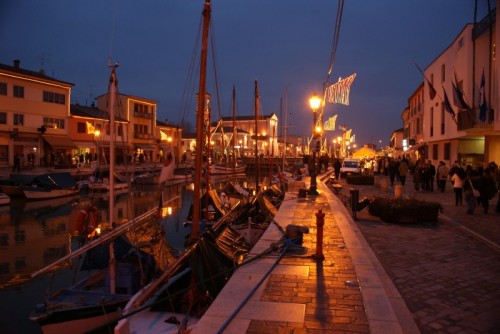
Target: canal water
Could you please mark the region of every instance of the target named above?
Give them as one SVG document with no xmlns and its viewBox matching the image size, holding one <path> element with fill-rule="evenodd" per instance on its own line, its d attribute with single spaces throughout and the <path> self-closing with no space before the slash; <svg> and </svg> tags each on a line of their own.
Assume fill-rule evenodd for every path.
<svg viewBox="0 0 500 334">
<path fill-rule="evenodd" d="M 25 200 L 13 200 L 10 205 L 0 207 L 0 334 L 19 333 L 41 333 L 39 326 L 29 321 L 29 315 L 37 303 L 42 303 L 47 291 L 56 291 L 71 284 L 74 272 L 70 269 L 61 269 L 55 275 L 43 274 L 33 279 L 29 278 L 31 273 L 42 268 L 67 254 L 71 246 L 71 236 L 75 231 L 77 218 L 82 205 L 90 200 L 87 194 L 73 197 L 43 201 L 29 202 Z M 173 248 L 182 252 L 185 238 L 190 232 L 189 227 L 184 227 L 183 222 L 187 216 L 192 200 L 192 184 L 180 184 L 163 188 L 161 192 L 163 196 L 164 207 L 168 207 L 168 215 L 162 219 L 168 241 Z M 160 192 L 157 187 L 142 187 L 132 189 L 115 197 L 115 220 L 126 221 L 159 205 Z M 105 195 L 96 202 L 102 222 L 109 221 L 108 200 Z"/>
</svg>

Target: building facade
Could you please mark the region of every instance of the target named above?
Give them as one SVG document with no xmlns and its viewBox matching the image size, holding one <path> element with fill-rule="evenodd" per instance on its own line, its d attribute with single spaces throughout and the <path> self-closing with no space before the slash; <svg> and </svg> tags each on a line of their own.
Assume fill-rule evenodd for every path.
<svg viewBox="0 0 500 334">
<path fill-rule="evenodd" d="M 408 108 L 403 111 L 404 139 L 408 141 L 409 151 L 416 150 L 424 157 L 436 163 L 443 160 L 449 166 L 455 161 L 477 167 L 492 161 L 500 162 L 500 128 L 498 75 L 499 71 L 495 48 L 499 41 L 496 31 L 497 12 L 495 9 L 478 24 L 467 24 L 454 40 L 424 71 L 424 81 L 410 98 Z"/>
<path fill-rule="evenodd" d="M 46 76 L 43 71 L 36 72 L 21 68 L 19 60 L 15 60 L 12 66 L 0 64 L 0 166 L 12 166 L 16 157 L 20 159 L 23 165 L 38 165 L 47 159 L 66 159 L 65 150 L 76 147 L 69 137 L 68 119 L 70 112 L 71 89 L 74 84 Z"/>
</svg>

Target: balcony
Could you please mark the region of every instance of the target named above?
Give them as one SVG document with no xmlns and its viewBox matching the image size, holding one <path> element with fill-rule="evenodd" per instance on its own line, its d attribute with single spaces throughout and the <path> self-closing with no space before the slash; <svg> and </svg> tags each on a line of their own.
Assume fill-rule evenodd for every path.
<svg viewBox="0 0 500 334">
<path fill-rule="evenodd" d="M 486 121 L 479 121 L 479 108 L 473 108 L 461 111 L 457 114 L 457 130 L 471 130 L 475 129 L 480 130 L 484 130 L 489 129 L 493 127 L 493 117 L 494 113 L 492 109 L 488 111 L 487 110 Z"/>
<path fill-rule="evenodd" d="M 153 119 L 153 115 L 152 113 L 136 112 L 135 110 L 134 115 L 134 117 L 140 118 Z"/>
<path fill-rule="evenodd" d="M 134 138 L 145 139 L 155 139 L 155 137 L 151 134 L 138 133 L 134 133 Z"/>
</svg>

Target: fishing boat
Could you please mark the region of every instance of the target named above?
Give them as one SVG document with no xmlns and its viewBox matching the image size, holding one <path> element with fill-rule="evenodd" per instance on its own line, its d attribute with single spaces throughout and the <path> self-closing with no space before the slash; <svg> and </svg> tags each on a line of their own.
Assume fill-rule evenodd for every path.
<svg viewBox="0 0 500 334">
<path fill-rule="evenodd" d="M 227 208 L 223 208 L 214 190 L 210 188 L 209 180 L 205 180 L 208 190 L 202 195 L 202 177 L 206 167 L 203 157 L 204 145 L 208 145 L 208 134 L 205 130 L 206 116 L 203 112 L 197 112 L 197 145 L 200 149 L 196 149 L 192 215 L 190 217 L 191 233 L 186 243 L 186 249 L 182 256 L 159 277 L 138 292 L 130 301 L 124 309 L 122 318 L 115 328 L 115 334 L 128 333 L 176 333 L 192 329 L 216 297 L 232 274 L 248 253 L 252 246 L 235 228 L 235 222 L 268 220 L 272 218 L 273 205 L 261 195 L 257 195 L 260 199 L 241 201 Z M 205 111 L 205 78 L 208 34 L 211 8 L 210 0 L 205 0 L 203 12 L 203 25 L 200 73 L 200 82 L 198 94 L 198 111 Z M 205 230 L 201 228 L 203 219 L 213 220 L 213 226 Z M 264 209 L 257 203 L 265 203 L 264 207 L 272 209 L 270 215 L 264 213 Z"/>
<path fill-rule="evenodd" d="M 167 246 L 163 228 L 159 223 L 158 211 L 162 209 L 162 197 L 160 196 L 159 206 L 122 224 L 115 224 L 114 215 L 114 178 L 109 179 L 109 224 L 105 226 L 98 226 L 97 212 L 91 206 L 82 209 L 77 224 L 82 237 L 85 242 L 81 247 L 66 256 L 35 272 L 30 276 L 34 277 L 67 263 L 72 259 L 85 255 L 81 270 L 90 274 L 69 287 L 48 295 L 43 303 L 38 304 L 30 316 L 31 320 L 39 324 L 43 333 L 81 333 L 94 330 L 105 324 L 111 323 L 121 315 L 121 310 L 138 290 L 167 268 L 168 264 L 174 261 L 173 251 Z M 116 89 L 116 65 L 112 65 L 110 84 L 110 165 L 111 175 L 114 170 L 114 113 L 113 108 Z M 103 231 L 98 227 L 107 228 Z"/>
<path fill-rule="evenodd" d="M 235 117 L 236 103 L 236 95 L 235 88 L 233 85 L 232 96 L 232 112 L 231 145 L 232 149 L 229 161 L 221 161 L 210 164 L 210 175 L 224 175 L 231 174 L 233 175 L 244 174 L 247 166 L 241 160 L 237 160 L 236 157 L 235 147 L 236 145 L 236 133 L 237 133 Z M 225 152 L 227 151 L 227 146 L 224 140 L 225 136 L 224 132 L 224 128 L 222 124 L 222 118 L 218 123 L 216 128 L 214 129 L 213 133 L 215 133 L 220 129 L 221 133 L 221 137 L 222 151 Z M 228 156 L 224 153 L 223 156 L 225 158 Z"/>
<path fill-rule="evenodd" d="M 49 173 L 38 175 L 34 178 L 30 185 L 22 186 L 22 189 L 25 197 L 30 200 L 40 200 L 63 197 L 70 196 L 78 193 L 80 189 L 70 173 L 66 172 L 62 172 L 58 173 Z"/>
</svg>

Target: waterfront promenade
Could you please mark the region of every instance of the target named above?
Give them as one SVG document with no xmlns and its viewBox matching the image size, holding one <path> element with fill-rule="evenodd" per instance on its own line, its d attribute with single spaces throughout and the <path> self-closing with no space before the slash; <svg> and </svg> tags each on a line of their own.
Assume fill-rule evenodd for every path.
<svg viewBox="0 0 500 334">
<path fill-rule="evenodd" d="M 495 213 L 484 214 L 479 210 L 472 216 L 465 214 L 465 208 L 455 206 L 451 188 L 444 193 L 414 193 L 411 182 L 404 189 L 405 196 L 441 202 L 444 209 L 437 224 L 414 224 L 410 225 L 388 224 L 369 214 L 367 208 L 358 213 L 356 221 L 351 217 L 351 213 L 323 182 L 318 182 L 319 196 L 298 197 L 298 187 L 291 187 L 275 219 L 277 225 L 272 227 L 253 251 L 254 256 L 276 243 L 288 224 L 307 226 L 310 234 L 304 235 L 303 251 L 287 250 L 280 259 L 279 252 L 273 252 L 238 270 L 192 333 L 500 333 L 500 255 L 499 251 L 500 217 Z M 325 213 L 323 261 L 316 259 L 316 213 L 320 210 Z M 382 187 L 382 177 L 377 177 L 376 186 L 359 186 L 360 196 L 395 196 L 392 187 Z M 350 186 L 344 184 L 343 194 L 348 196 Z M 309 187 L 309 179 L 305 178 L 301 187 Z"/>
<path fill-rule="evenodd" d="M 453 191 L 448 183 L 446 192 L 414 192 L 411 179 L 404 188 L 404 195 L 423 200 L 437 201 L 443 205 L 444 211 L 439 217 L 439 224 L 388 224 L 369 214 L 367 209 L 358 212 L 356 221 L 352 218 L 351 213 L 323 182 L 328 176 L 318 177 L 319 196 L 299 197 L 299 189 L 309 187 L 309 178 L 291 185 L 274 223 L 251 254 L 258 260 L 239 269 L 192 333 L 485 333 L 500 333 L 500 216 L 494 212 L 497 196 L 492 200 L 489 214 L 484 214 L 479 207 L 473 215 L 467 215 L 465 207 L 455 206 Z M 302 247 L 291 247 L 280 257 L 279 240 L 288 224 L 307 226 L 310 233 L 305 234 Z M 394 197 L 394 188 L 387 186 L 388 177 L 376 176 L 375 186 L 357 186 L 361 197 L 383 196 Z M 316 213 L 320 210 L 325 213 L 323 261 L 316 259 Z M 342 178 L 343 190 L 341 195 L 348 196 L 350 187 Z M 276 246 L 274 251 L 258 258 L 270 246 Z"/>
</svg>

